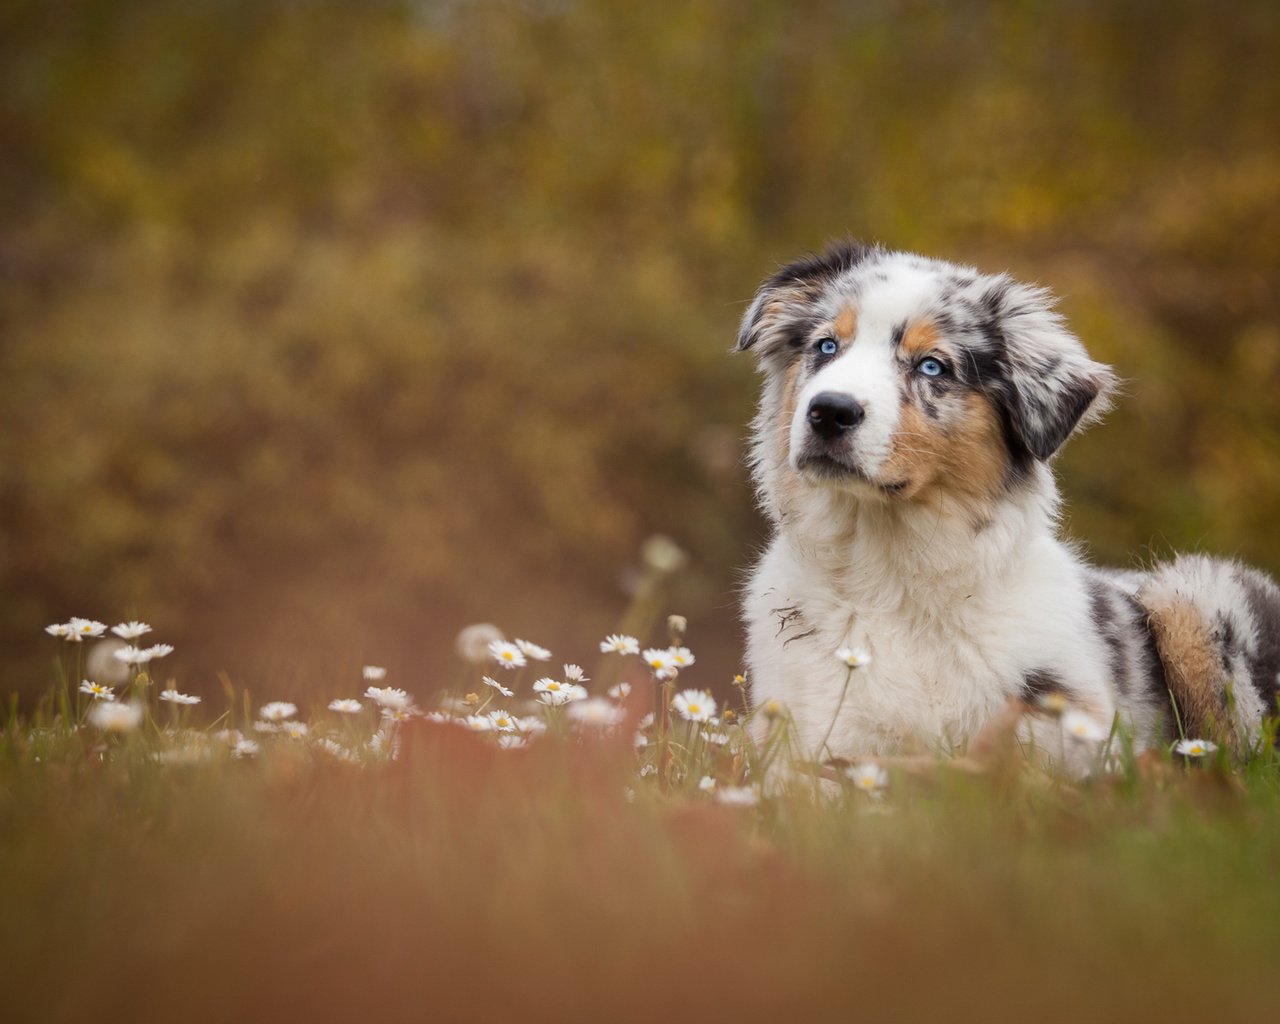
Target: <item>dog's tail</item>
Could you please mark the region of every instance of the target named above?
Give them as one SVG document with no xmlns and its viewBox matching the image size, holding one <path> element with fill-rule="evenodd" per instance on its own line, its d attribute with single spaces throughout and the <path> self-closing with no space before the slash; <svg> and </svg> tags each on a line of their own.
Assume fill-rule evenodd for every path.
<svg viewBox="0 0 1280 1024">
<path fill-rule="evenodd" d="M 1265 718 L 1277 716 L 1280 696 L 1280 588 L 1265 574 L 1232 561 L 1186 554 L 1149 572 L 1135 595 L 1147 612 L 1181 730 L 1185 737 L 1209 738 L 1240 752 L 1255 742 Z"/>
</svg>

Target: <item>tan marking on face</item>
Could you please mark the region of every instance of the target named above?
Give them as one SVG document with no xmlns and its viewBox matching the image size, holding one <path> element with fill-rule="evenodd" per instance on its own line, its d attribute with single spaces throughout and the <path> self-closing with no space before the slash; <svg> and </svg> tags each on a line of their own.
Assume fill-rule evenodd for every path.
<svg viewBox="0 0 1280 1024">
<path fill-rule="evenodd" d="M 901 345 L 901 349 L 905 357 L 912 361 L 937 349 L 941 336 L 935 324 L 929 320 L 922 320 L 910 324 L 904 334 Z"/>
<path fill-rule="evenodd" d="M 975 392 L 964 396 L 961 410 L 945 415 L 947 422 L 931 419 L 912 399 L 904 405 L 890 454 L 879 474 L 882 483 L 893 484 L 906 480 L 907 485 L 899 497 L 933 503 L 949 499 L 979 514 L 1002 485 L 1007 468 L 1008 456 L 997 414 L 987 399 Z"/>
<path fill-rule="evenodd" d="M 857 313 L 851 305 L 845 305 L 835 319 L 833 326 L 835 333 L 840 340 L 849 341 L 856 335 L 857 326 Z"/>
</svg>

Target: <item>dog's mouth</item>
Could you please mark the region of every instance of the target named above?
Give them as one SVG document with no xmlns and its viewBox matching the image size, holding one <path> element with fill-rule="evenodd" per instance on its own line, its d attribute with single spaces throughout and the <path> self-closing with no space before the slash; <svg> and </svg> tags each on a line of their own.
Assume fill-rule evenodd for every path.
<svg viewBox="0 0 1280 1024">
<path fill-rule="evenodd" d="M 796 465 L 798 471 L 815 480 L 846 483 L 855 482 L 868 486 L 891 498 L 900 497 L 908 488 L 910 481 L 904 480 L 887 483 L 871 479 L 859 468 L 836 455 L 824 453 L 805 453 L 798 458 Z"/>
</svg>

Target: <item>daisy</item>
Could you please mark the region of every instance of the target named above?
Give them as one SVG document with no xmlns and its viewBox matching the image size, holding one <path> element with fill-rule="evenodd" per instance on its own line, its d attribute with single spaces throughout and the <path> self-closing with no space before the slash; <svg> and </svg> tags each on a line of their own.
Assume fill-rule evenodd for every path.
<svg viewBox="0 0 1280 1024">
<path fill-rule="evenodd" d="M 412 701 L 407 692 L 401 689 L 386 687 L 375 687 L 371 686 L 366 689 L 364 696 L 372 700 L 384 708 L 403 710 L 407 709 L 411 706 Z"/>
<path fill-rule="evenodd" d="M 104 686 L 89 680 L 84 680 L 79 687 L 79 692 L 92 696 L 96 700 L 114 701 L 115 697 L 112 687 Z"/>
<path fill-rule="evenodd" d="M 1069 702 L 1065 694 L 1060 690 L 1052 690 L 1040 695 L 1037 700 L 1039 707 L 1053 715 L 1062 715 L 1069 709 Z"/>
<path fill-rule="evenodd" d="M 608 690 L 608 696 L 619 701 L 625 700 L 631 694 L 631 685 L 626 682 L 620 682 Z"/>
<path fill-rule="evenodd" d="M 1176 744 L 1174 749 L 1177 754 L 1187 757 L 1202 757 L 1217 750 L 1217 745 L 1213 742 L 1201 739 L 1183 739 Z"/>
<path fill-rule="evenodd" d="M 728 734 L 719 732 L 704 732 L 703 735 L 706 740 L 711 743 L 719 746 L 723 746 L 729 743 L 730 738 Z"/>
<path fill-rule="evenodd" d="M 700 791 L 707 792 L 713 791 L 716 787 L 716 780 L 710 776 L 704 776 L 700 781 L 698 787 Z"/>
<path fill-rule="evenodd" d="M 362 676 L 365 681 L 377 682 L 385 679 L 388 671 L 384 668 L 379 666 L 369 665 L 362 666 Z"/>
<path fill-rule="evenodd" d="M 484 676 L 481 681 L 486 685 L 496 690 L 505 697 L 511 698 L 514 694 L 514 691 L 506 687 L 491 677 Z"/>
<path fill-rule="evenodd" d="M 515 719 L 517 731 L 523 736 L 528 737 L 539 734 L 546 731 L 548 727 L 546 723 L 542 718 L 534 716 L 528 716 L 524 717 L 519 717 Z"/>
<path fill-rule="evenodd" d="M 888 786 L 889 780 L 887 772 L 880 766 L 872 762 L 865 762 L 856 766 L 846 769 L 846 774 L 855 788 L 875 798 L 880 798 L 882 791 Z"/>
<path fill-rule="evenodd" d="M 637 638 L 628 635 L 618 634 L 608 635 L 600 644 L 601 653 L 616 653 L 626 655 L 639 654 L 640 650 Z"/>
<path fill-rule="evenodd" d="M 308 735 L 309 729 L 306 723 L 295 721 L 284 722 L 281 728 L 282 733 L 292 739 L 303 739 Z"/>
<path fill-rule="evenodd" d="M 836 658 L 844 664 L 847 668 L 854 669 L 865 667 L 871 663 L 871 655 L 863 648 L 851 648 L 847 647 L 836 651 Z"/>
<path fill-rule="evenodd" d="M 655 723 L 655 713 L 651 711 L 645 714 L 639 721 L 636 726 L 640 730 L 644 730 L 652 727 Z"/>
<path fill-rule="evenodd" d="M 232 756 L 236 758 L 242 758 L 251 757 L 255 755 L 259 752 L 260 748 L 259 744 L 252 740 L 246 739 L 241 739 L 236 742 L 232 748 Z"/>
<path fill-rule="evenodd" d="M 516 639 L 515 644 L 519 651 L 529 659 L 541 661 L 548 661 L 551 657 L 551 652 L 547 649 L 526 640 Z"/>
<path fill-rule="evenodd" d="M 70 625 L 66 623 L 59 624 L 55 623 L 45 627 L 45 632 L 52 636 L 70 640 L 77 639 L 71 635 L 71 630 Z"/>
<path fill-rule="evenodd" d="M 134 730 L 141 724 L 143 717 L 143 709 L 140 704 L 102 701 L 95 701 L 89 710 L 88 717 L 90 724 L 105 732 L 123 733 Z"/>
<path fill-rule="evenodd" d="M 488 648 L 490 656 L 505 668 L 509 669 L 521 667 L 527 664 L 525 655 L 517 645 L 495 640 L 489 644 Z"/>
<path fill-rule="evenodd" d="M 159 694 L 160 700 L 176 704 L 189 705 L 194 705 L 200 703 L 202 698 L 198 696 L 187 695 L 172 689 L 166 689 Z"/>
<path fill-rule="evenodd" d="M 139 621 L 129 621 L 112 627 L 111 632 L 121 639 L 130 640 L 136 639 L 147 633 L 151 632 L 152 626 Z"/>
<path fill-rule="evenodd" d="M 86 637 L 93 638 L 102 636 L 106 631 L 107 627 L 104 623 L 93 620 L 73 617 L 68 624 L 69 631 L 78 640 Z"/>
<path fill-rule="evenodd" d="M 496 710 L 489 713 L 488 717 L 492 725 L 493 730 L 505 733 L 509 732 L 513 733 L 517 731 L 517 722 L 516 718 L 505 711 L 500 711 Z"/>
<path fill-rule="evenodd" d="M 1100 743 L 1107 738 L 1107 732 L 1090 716 L 1077 710 L 1069 710 L 1062 715 L 1062 725 L 1064 733 L 1082 742 Z"/>
<path fill-rule="evenodd" d="M 261 707 L 259 713 L 260 718 L 268 722 L 280 722 L 291 717 L 297 713 L 297 708 L 295 704 L 288 702 L 271 702 Z"/>
<path fill-rule="evenodd" d="M 405 707 L 385 706 L 381 709 L 381 717 L 388 722 L 398 723 L 410 720 L 418 711 L 410 705 Z"/>
<path fill-rule="evenodd" d="M 714 698 L 706 691 L 690 689 L 683 691 L 675 696 L 672 701 L 672 708 L 688 721 L 703 722 L 708 720 L 715 714 L 716 706 Z"/>
<path fill-rule="evenodd" d="M 173 652 L 174 648 L 172 645 L 164 644 L 158 644 L 150 647 L 144 652 L 147 656 L 146 660 L 149 661 L 155 658 L 164 657 Z"/>
<path fill-rule="evenodd" d="M 672 663 L 676 668 L 681 669 L 686 668 L 694 664 L 696 660 L 694 655 L 690 649 L 686 647 L 670 647 L 667 652 Z"/>
<path fill-rule="evenodd" d="M 468 715 L 465 721 L 468 728 L 474 731 L 481 732 L 494 731 L 494 724 L 488 715 Z"/>
<path fill-rule="evenodd" d="M 648 666 L 661 677 L 663 673 L 667 673 L 675 666 L 670 649 L 663 649 L 651 648 L 643 651 L 643 658 Z"/>
<path fill-rule="evenodd" d="M 328 709 L 332 711 L 344 714 L 357 714 L 361 712 L 362 706 L 358 700 L 352 699 L 335 699 L 329 703 Z"/>
<path fill-rule="evenodd" d="M 112 653 L 113 657 L 128 665 L 135 666 L 145 664 L 151 660 L 153 656 L 149 651 L 132 645 L 128 645 L 116 649 Z"/>
<path fill-rule="evenodd" d="M 515 733 L 503 733 L 498 736 L 498 747 L 501 749 L 516 749 L 524 747 L 528 745 L 528 740 L 525 736 Z"/>
<path fill-rule="evenodd" d="M 280 732 L 280 726 L 272 722 L 258 720 L 253 723 L 253 727 L 255 731 L 264 734 L 272 734 Z"/>
<path fill-rule="evenodd" d="M 749 787 L 735 787 L 728 786 L 718 788 L 716 792 L 716 802 L 729 806 L 749 807 L 757 805 L 759 801 L 758 795 L 754 789 Z"/>
<path fill-rule="evenodd" d="M 747 683 L 747 677 L 745 673 L 736 673 L 732 680 L 732 685 L 738 688 L 744 688 Z"/>
<path fill-rule="evenodd" d="M 605 698 L 597 697 L 578 701 L 571 704 L 567 711 L 568 718 L 584 727 L 605 729 L 616 727 L 625 719 L 625 711 Z"/>
<path fill-rule="evenodd" d="M 573 664 L 564 664 L 564 676 L 566 681 L 572 683 L 584 683 L 589 681 L 585 676 L 584 670 L 580 666 Z"/>
</svg>

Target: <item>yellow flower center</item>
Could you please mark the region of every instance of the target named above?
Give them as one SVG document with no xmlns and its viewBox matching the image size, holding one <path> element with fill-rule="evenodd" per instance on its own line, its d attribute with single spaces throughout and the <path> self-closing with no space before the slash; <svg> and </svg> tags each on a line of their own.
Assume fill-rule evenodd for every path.
<svg viewBox="0 0 1280 1024">
<path fill-rule="evenodd" d="M 688 710 L 690 714 L 696 715 L 701 713 L 701 706 L 695 703 L 690 703 L 688 706 Z"/>
</svg>

